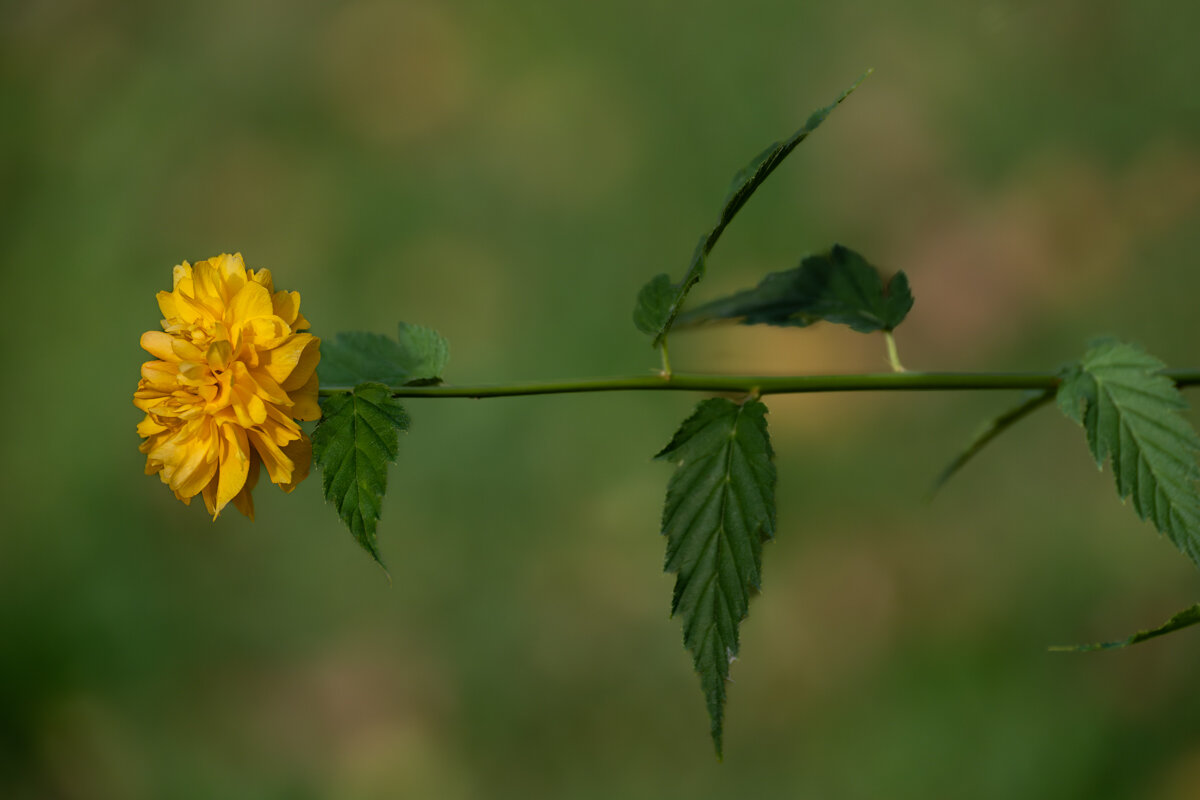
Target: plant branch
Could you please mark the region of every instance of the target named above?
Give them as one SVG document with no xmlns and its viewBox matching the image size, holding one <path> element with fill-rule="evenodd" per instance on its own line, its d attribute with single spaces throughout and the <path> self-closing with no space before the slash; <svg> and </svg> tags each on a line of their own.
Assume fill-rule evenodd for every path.
<svg viewBox="0 0 1200 800">
<path fill-rule="evenodd" d="M 770 376 L 744 376 L 689 374 L 655 375 L 482 386 L 460 386 L 446 385 L 389 387 L 393 396 L 406 398 L 439 397 L 477 398 L 618 391 L 683 391 L 753 393 L 758 395 L 800 393 L 860 391 L 1048 390 L 1056 388 L 1060 380 L 1056 372 L 992 373 L 933 373 L 903 372 L 898 373 L 828 375 Z M 1181 387 L 1200 385 L 1200 369 L 1163 371 Z M 350 386 L 323 386 L 319 394 L 328 395 L 351 391 Z"/>
</svg>

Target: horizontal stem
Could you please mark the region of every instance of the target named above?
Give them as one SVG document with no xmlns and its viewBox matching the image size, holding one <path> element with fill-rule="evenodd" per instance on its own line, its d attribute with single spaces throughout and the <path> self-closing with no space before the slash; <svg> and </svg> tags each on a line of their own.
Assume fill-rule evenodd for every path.
<svg viewBox="0 0 1200 800">
<path fill-rule="evenodd" d="M 1002 373 L 901 373 L 829 375 L 770 376 L 742 376 L 687 374 L 655 375 L 484 386 L 390 386 L 393 396 L 406 398 L 445 397 L 475 398 L 615 391 L 684 391 L 774 394 L 856 391 L 1029 390 L 1054 388 L 1060 382 L 1056 372 Z M 1165 370 L 1165 374 L 1182 387 L 1200 385 L 1200 370 Z M 350 391 L 350 386 L 323 386 L 319 392 L 324 395 Z"/>
</svg>

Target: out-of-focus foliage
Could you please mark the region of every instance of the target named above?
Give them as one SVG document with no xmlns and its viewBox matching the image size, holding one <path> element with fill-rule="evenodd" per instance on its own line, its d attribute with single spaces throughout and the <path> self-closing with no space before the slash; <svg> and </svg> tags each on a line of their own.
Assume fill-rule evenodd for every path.
<svg viewBox="0 0 1200 800">
<path fill-rule="evenodd" d="M 1058 651 L 1074 651 L 1083 652 L 1097 650 L 1120 648 L 1143 642 L 1200 623 L 1200 603 L 1189 607 L 1175 614 L 1171 618 L 1161 625 L 1151 629 L 1140 631 L 1124 639 L 1110 642 L 1072 646 L 1057 646 L 1050 649 Z"/>
<path fill-rule="evenodd" d="M 0 367 L 6 377 L 0 468 L 0 796 L 8 798 L 640 797 L 689 796 L 1194 798 L 1200 790 L 1195 673 L 1200 643 L 1189 631 L 1097 656 L 1047 655 L 1044 646 L 1136 630 L 1196 600 L 1196 568 L 1113 500 L 1111 478 L 1096 473 L 1071 423 L 1035 414 L 994 444 L 927 507 L 919 500 L 944 458 L 984 417 L 1018 398 L 978 394 L 772 398 L 781 528 L 741 642 L 747 653 L 731 685 L 724 764 L 713 763 L 689 662 L 662 604 L 672 580 L 658 571 L 663 468 L 646 458 L 645 442 L 665 439 L 698 398 L 652 393 L 405 403 L 419 420 L 390 475 L 380 547 L 392 585 L 351 545 L 313 480 L 289 496 L 263 495 L 256 524 L 186 512 L 142 470 L 128 388 L 142 359 L 136 339 L 158 321 L 150 297 L 178 261 L 232 249 L 287 275 L 316 331 L 391 330 L 397 318 L 433 325 L 454 343 L 454 380 L 468 383 L 627 373 L 658 366 L 629 321 L 629 300 L 649 274 L 681 263 L 737 164 L 871 65 L 877 71 L 767 184 L 722 237 L 722 260 L 689 299 L 721 297 L 838 240 L 910 275 L 921 297 L 896 337 L 911 369 L 1053 369 L 1099 332 L 1135 339 L 1172 366 L 1196 365 L 1200 184 L 1200 111 L 1195 4 L 1014 3 L 700 4 L 679 8 L 641 3 L 163 3 L 12 2 L 0 8 Z M 884 369 L 879 344 L 836 325 L 795 330 L 737 326 L 671 340 L 677 369 L 785 373 Z"/>
<path fill-rule="evenodd" d="M 329 386 L 353 387 L 366 382 L 374 382 L 390 386 L 436 383 L 440 381 L 449 359 L 449 346 L 445 339 L 435 331 L 422 326 L 401 322 L 396 340 L 382 334 L 358 331 L 339 332 L 333 336 L 329 336 L 322 342 L 322 360 L 318 368 L 322 385 Z"/>
</svg>

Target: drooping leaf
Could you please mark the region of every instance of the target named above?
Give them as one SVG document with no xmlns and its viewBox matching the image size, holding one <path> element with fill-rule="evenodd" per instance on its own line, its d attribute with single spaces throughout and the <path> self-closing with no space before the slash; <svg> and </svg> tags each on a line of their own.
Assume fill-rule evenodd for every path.
<svg viewBox="0 0 1200 800">
<path fill-rule="evenodd" d="M 885 284 L 879 271 L 856 252 L 837 244 L 829 252 L 806 257 L 793 269 L 769 274 L 755 287 L 710 302 L 678 315 L 676 322 L 679 327 L 726 319 L 744 324 L 765 324 L 778 326 L 805 327 L 823 320 L 847 325 L 858 332 L 892 331 L 906 318 L 914 302 L 906 275 L 898 272 Z"/>
<path fill-rule="evenodd" d="M 1148 519 L 1192 560 L 1200 564 L 1200 495 L 1195 484 L 1200 475 L 1195 456 L 1200 449 L 1200 438 L 1179 412 L 1187 405 L 1174 383 L 1161 373 L 1164 364 L 1134 345 L 1110 340 L 1095 344 L 1079 362 L 1063 369 L 1056 401 L 1065 414 L 1085 428 L 1089 447 L 1098 467 L 1110 459 L 1120 499 L 1131 498 L 1134 509 L 1141 519 Z"/>
<path fill-rule="evenodd" d="M 930 498 L 990 442 L 1018 422 L 1053 399 L 1056 392 L 1052 389 L 1043 391 L 1036 390 L 1028 392 L 1024 400 L 1019 404 L 983 424 L 969 443 L 947 466 L 938 476 L 930 492 Z"/>
<path fill-rule="evenodd" d="M 786 139 L 773 143 L 735 174 L 724 201 L 716 223 L 709 232 L 700 237 L 683 279 L 677 284 L 670 283 L 669 276 L 658 275 L 643 287 L 639 294 L 634 316 L 638 329 L 653 337 L 653 346 L 658 347 L 671 328 L 684 300 L 692 288 L 705 274 L 707 258 L 725 229 L 753 194 L 788 155 L 821 124 L 836 107 L 847 98 L 870 73 L 870 69 L 846 90 L 831 104 L 812 113 L 801 128 Z M 653 304 L 643 304 L 651 297 L 655 298 Z"/>
<path fill-rule="evenodd" d="M 723 715 L 730 664 L 739 651 L 738 627 L 748 612 L 749 598 L 760 589 L 762 544 L 775 535 L 775 471 L 765 418 L 766 406 L 756 399 L 739 405 L 723 397 L 702 401 L 656 458 L 678 465 L 670 480 L 662 520 L 663 533 L 667 536 L 666 572 L 677 574 L 671 612 L 682 619 L 685 646 L 691 652 L 706 700 L 711 722 L 711 734 L 719 757 L 722 749 Z"/>
<path fill-rule="evenodd" d="M 322 471 L 325 498 L 332 503 L 357 542 L 383 567 L 377 545 L 376 528 L 387 483 L 387 469 L 398 454 L 398 432 L 408 430 L 409 419 L 403 408 L 390 394 L 388 387 L 377 383 L 363 383 L 350 392 L 334 394 L 322 399 L 322 417 L 312 434 L 313 458 Z"/>
<path fill-rule="evenodd" d="M 439 382 L 449 358 L 447 341 L 433 329 L 402 322 L 399 327 L 397 340 L 381 334 L 357 331 L 337 333 L 336 337 L 322 341 L 322 357 L 318 368 L 321 385 L 354 386 L 366 382 L 374 382 L 392 386 L 435 383 Z"/>
<path fill-rule="evenodd" d="M 1138 632 L 1122 640 L 1103 643 L 1098 643 L 1079 645 L 1066 645 L 1054 646 L 1048 649 L 1055 651 L 1063 651 L 1082 652 L 1108 649 L 1121 648 L 1135 644 L 1200 623 L 1200 604 L 1196 604 L 1175 614 L 1166 622 L 1155 628 Z"/>
</svg>

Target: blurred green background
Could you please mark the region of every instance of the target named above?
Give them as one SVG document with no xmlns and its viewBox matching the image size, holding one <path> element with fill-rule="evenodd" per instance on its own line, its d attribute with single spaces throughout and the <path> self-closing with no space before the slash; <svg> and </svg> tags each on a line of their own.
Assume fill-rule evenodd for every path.
<svg viewBox="0 0 1200 800">
<path fill-rule="evenodd" d="M 0 3 L 0 368 L 4 376 L 0 478 L 0 798 L 630 798 L 755 796 L 813 798 L 1192 798 L 1200 795 L 1200 636 L 1188 631 L 1128 651 L 1085 656 L 1046 653 L 1046 644 L 1113 638 L 1159 622 L 1200 598 L 1196 569 L 1116 500 L 1109 475 L 1095 472 L 1079 431 L 1049 408 L 1012 431 L 927 505 L 929 481 L 980 422 L 1015 399 L 996 393 L 773 398 L 770 403 L 779 474 L 779 538 L 765 553 L 765 589 L 746 622 L 727 715 L 725 763 L 713 759 L 701 693 L 669 607 L 657 522 L 669 467 L 650 461 L 697 398 L 656 394 L 408 402 L 414 423 L 394 469 L 379 534 L 392 585 L 352 542 L 312 479 L 291 497 L 261 484 L 256 524 L 229 512 L 215 524 L 143 473 L 131 397 L 143 359 L 137 337 L 159 321 L 154 299 L 177 262 L 235 250 L 300 293 L 316 334 L 354 328 L 391 332 L 398 318 L 437 327 L 452 341 L 452 383 L 644 373 L 658 362 L 629 319 L 638 286 L 658 270 L 680 275 L 736 169 L 873 66 L 877 73 L 780 169 L 724 236 L 697 299 L 740 287 L 838 241 L 911 276 L 917 304 L 897 340 L 913 369 L 1048 369 L 1079 355 L 1091 335 L 1118 332 L 1175 365 L 1197 366 L 1200 214 L 1200 6 L 1191 2 L 691 2 L 128 2 L 20 0 Z M 881 370 L 882 342 L 831 326 L 807 331 L 707 330 L 677 337 L 672 354 L 677 369 L 784 373 Z"/>
</svg>

